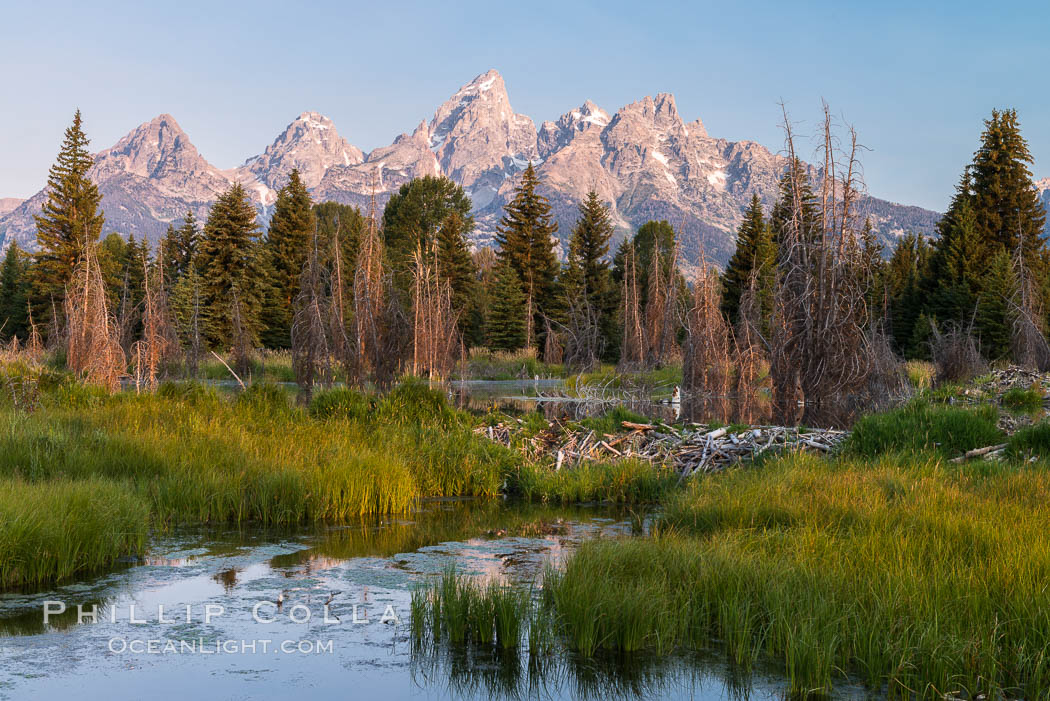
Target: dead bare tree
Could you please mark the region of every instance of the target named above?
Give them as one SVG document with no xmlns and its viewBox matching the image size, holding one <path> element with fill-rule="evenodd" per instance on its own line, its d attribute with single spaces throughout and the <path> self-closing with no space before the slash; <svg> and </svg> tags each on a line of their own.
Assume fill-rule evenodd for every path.
<svg viewBox="0 0 1050 701">
<path fill-rule="evenodd" d="M 544 315 L 545 325 L 545 337 L 543 358 L 546 363 L 555 364 L 560 364 L 564 361 L 565 349 L 562 333 L 554 328 L 550 318 Z"/>
<path fill-rule="evenodd" d="M 136 389 L 143 385 L 152 392 L 156 387 L 163 368 L 171 365 L 176 361 L 181 349 L 175 328 L 164 277 L 164 266 L 158 263 L 152 272 L 144 255 L 142 262 L 144 271 L 143 290 L 142 338 L 132 346 L 132 353 L 135 360 L 135 373 Z"/>
<path fill-rule="evenodd" d="M 420 247 L 414 252 L 413 287 L 413 374 L 434 379 L 443 379 L 449 377 L 454 367 L 461 344 L 457 330 L 458 314 L 453 310 L 451 286 L 448 279 L 442 276 L 438 268 L 436 250 L 430 252 L 430 262 Z"/>
<path fill-rule="evenodd" d="M 87 382 L 114 391 L 120 388 L 120 379 L 126 365 L 126 357 L 120 345 L 116 324 L 109 311 L 106 291 L 94 244 L 89 244 L 77 265 L 66 291 L 64 308 L 67 325 L 67 348 L 66 361 L 70 370 Z"/>
<path fill-rule="evenodd" d="M 708 264 L 705 253 L 701 247 L 698 276 L 694 282 L 692 304 L 686 315 L 687 340 L 683 355 L 683 388 L 686 392 L 722 395 L 728 394 L 732 369 L 730 357 L 731 335 L 729 327 L 720 309 L 721 299 L 720 284 L 717 273 Z"/>
<path fill-rule="evenodd" d="M 564 363 L 567 369 L 577 372 L 585 372 L 593 369 L 599 365 L 600 359 L 605 350 L 605 339 L 601 326 L 601 322 L 598 312 L 584 293 L 570 296 L 568 302 L 567 323 L 563 324 L 553 322 L 557 334 L 564 340 L 560 363 Z M 548 327 L 553 323 L 548 318 Z"/>
<path fill-rule="evenodd" d="M 1035 280 L 1025 260 L 1023 241 L 1019 234 L 1013 258 L 1013 271 L 1016 281 L 1015 291 L 1010 302 L 1013 318 L 1011 338 L 1011 348 L 1014 361 L 1023 367 L 1044 372 L 1050 369 L 1050 348 L 1045 333 L 1044 317 Z"/>
<path fill-rule="evenodd" d="M 771 375 L 775 400 L 779 404 L 802 399 L 813 402 L 865 392 L 872 383 L 872 375 L 884 370 L 869 354 L 871 339 L 868 335 L 867 283 L 854 264 L 858 230 L 856 211 L 862 185 L 858 157 L 859 146 L 855 130 L 849 127 L 846 150 L 838 149 L 829 108 L 825 102 L 821 150 L 823 165 L 815 217 L 810 212 L 814 208 L 802 199 L 808 188 L 808 176 L 797 156 L 792 128 L 785 109 L 784 118 L 788 164 L 786 175 L 792 200 L 786 203 L 789 216 L 780 234 L 771 343 Z"/>
<path fill-rule="evenodd" d="M 676 312 L 677 292 L 675 288 L 675 274 L 678 252 L 676 244 L 670 260 L 666 266 L 662 262 L 658 243 L 653 247 L 648 283 L 648 292 L 645 310 L 646 345 L 648 351 L 646 361 L 650 367 L 664 365 L 677 355 L 678 349 L 675 337 L 678 319 Z"/>
<path fill-rule="evenodd" d="M 327 293 L 323 266 L 319 258 L 317 234 L 315 230 L 300 280 L 300 289 L 294 301 L 293 317 L 291 329 L 292 363 L 296 381 L 308 398 L 312 392 L 315 384 L 330 385 L 332 372 L 331 352 L 326 321 L 331 303 Z"/>
<path fill-rule="evenodd" d="M 762 326 L 761 309 L 758 294 L 758 272 L 753 270 L 748 286 L 741 295 L 740 310 L 737 326 L 733 334 L 732 361 L 736 369 L 735 390 L 741 415 L 746 416 L 751 415 L 756 398 L 763 361 L 766 359 L 766 350 L 761 333 Z"/>
<path fill-rule="evenodd" d="M 251 363 L 254 352 L 254 346 L 251 332 L 245 321 L 243 303 L 239 288 L 235 285 L 231 291 L 231 353 L 234 366 L 242 377 L 248 377 L 251 369 Z"/>
<path fill-rule="evenodd" d="M 376 175 L 373 170 L 372 179 L 372 190 L 369 220 L 360 245 L 354 280 L 354 304 L 355 346 L 363 371 L 378 375 L 378 369 L 388 361 L 383 356 L 384 348 L 383 317 L 387 310 L 384 298 L 384 281 L 383 248 L 378 229 L 375 199 Z"/>
<path fill-rule="evenodd" d="M 626 248 L 624 268 L 623 289 L 622 298 L 623 338 L 619 370 L 639 369 L 644 366 L 647 356 L 646 347 L 646 339 L 643 329 L 637 275 L 636 251 L 633 244 L 628 244 Z"/>
<path fill-rule="evenodd" d="M 347 330 L 347 285 L 343 267 L 342 243 L 339 236 L 340 224 L 338 219 L 333 229 L 331 245 L 331 267 L 329 288 L 327 337 L 329 348 L 336 362 L 342 366 L 347 386 L 359 383 L 361 373 L 360 366 L 360 357 L 357 346 Z"/>
<path fill-rule="evenodd" d="M 959 382 L 968 380 L 981 374 L 987 370 L 987 364 L 980 352 L 973 330 L 974 322 L 972 318 L 969 323 L 965 326 L 950 321 L 942 333 L 931 320 L 931 338 L 930 342 L 931 356 L 935 365 L 937 382 Z"/>
<path fill-rule="evenodd" d="M 27 316 L 29 328 L 29 336 L 23 352 L 26 353 L 33 362 L 39 361 L 44 352 L 44 344 L 39 331 L 38 327 L 34 321 L 33 317 L 31 304 L 27 302 Z"/>
</svg>

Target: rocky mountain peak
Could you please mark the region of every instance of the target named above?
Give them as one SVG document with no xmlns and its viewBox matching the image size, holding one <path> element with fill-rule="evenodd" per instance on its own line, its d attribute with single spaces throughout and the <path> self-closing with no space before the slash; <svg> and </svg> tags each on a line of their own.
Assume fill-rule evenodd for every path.
<svg viewBox="0 0 1050 701">
<path fill-rule="evenodd" d="M 537 157 L 535 125 L 529 117 L 515 113 L 511 107 L 502 76 L 494 69 L 480 75 L 462 87 L 437 109 L 429 126 L 429 144 L 436 156 L 443 172 L 469 189 L 475 189 L 480 180 L 492 181 L 486 185 L 497 187 L 506 171 L 515 162 Z"/>
<path fill-rule="evenodd" d="M 175 169 L 203 169 L 208 165 L 173 117 L 168 114 L 162 114 L 140 125 L 121 139 L 113 146 L 96 154 L 91 177 L 98 180 L 117 173 L 129 173 L 144 178 L 163 177 L 165 171 Z"/>
<path fill-rule="evenodd" d="M 586 100 L 582 106 L 563 115 L 555 122 L 546 121 L 541 126 L 538 136 L 538 143 L 539 155 L 545 158 L 551 153 L 567 145 L 579 133 L 589 129 L 595 128 L 599 130 L 608 126 L 611 121 L 609 115 L 590 100 Z"/>
<path fill-rule="evenodd" d="M 363 152 L 340 136 L 331 120 L 318 112 L 309 111 L 300 113 L 263 153 L 247 160 L 242 169 L 248 171 L 259 182 L 271 189 L 277 189 L 283 185 L 292 169 L 298 168 L 305 184 L 309 188 L 317 187 L 328 168 L 337 165 L 351 166 L 361 163 L 364 159 Z"/>
</svg>

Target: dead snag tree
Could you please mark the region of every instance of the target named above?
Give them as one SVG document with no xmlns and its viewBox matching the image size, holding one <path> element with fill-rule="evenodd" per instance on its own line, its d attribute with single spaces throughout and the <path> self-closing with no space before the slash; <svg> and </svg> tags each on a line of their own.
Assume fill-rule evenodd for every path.
<svg viewBox="0 0 1050 701">
<path fill-rule="evenodd" d="M 67 364 L 70 370 L 85 381 L 113 391 L 118 390 L 126 364 L 126 357 L 120 345 L 116 322 L 109 312 L 105 286 L 94 244 L 88 243 L 66 291 L 64 309 L 66 322 Z"/>
<path fill-rule="evenodd" d="M 788 163 L 786 192 L 790 201 L 782 203 L 788 213 L 780 230 L 771 349 L 771 375 L 775 399 L 780 404 L 800 399 L 810 403 L 864 392 L 879 369 L 868 354 L 867 284 L 851 261 L 857 235 L 857 205 L 862 184 L 857 156 L 859 147 L 855 131 L 850 127 L 845 150 L 838 149 L 829 109 L 825 103 L 821 143 L 818 149 L 822 162 L 816 222 L 810 226 L 803 194 L 810 191 L 807 172 L 796 152 L 792 128 L 785 111 L 784 118 Z"/>
<path fill-rule="evenodd" d="M 637 258 L 634 244 L 628 244 L 625 257 L 622 300 L 623 339 L 618 370 L 636 370 L 644 367 L 648 353 L 645 334 L 643 329 L 637 272 Z"/>
<path fill-rule="evenodd" d="M 448 278 L 439 273 L 436 249 L 426 256 L 418 245 L 414 254 L 413 281 L 413 374 L 434 379 L 443 379 L 450 376 L 457 360 L 457 355 L 461 345 L 457 328 L 458 314 L 453 310 L 451 285 Z"/>
<path fill-rule="evenodd" d="M 327 282 L 324 268 L 319 256 L 317 232 L 315 228 L 300 279 L 299 290 L 293 302 L 293 314 L 291 328 L 292 360 L 293 370 L 297 383 L 308 399 L 315 385 L 329 386 L 332 380 L 332 354 L 328 335 L 330 307 L 332 303 L 327 292 Z"/>
<path fill-rule="evenodd" d="M 355 343 L 362 372 L 376 374 L 379 367 L 383 365 L 384 336 L 383 319 L 385 314 L 383 248 L 377 225 L 375 197 L 375 172 L 372 177 L 372 190 L 369 220 L 360 244 L 353 284 Z"/>
<path fill-rule="evenodd" d="M 730 351 L 731 347 L 730 330 L 721 311 L 720 283 L 716 272 L 709 265 L 701 248 L 698 275 L 694 283 L 691 306 L 686 315 L 687 336 L 683 356 L 683 390 L 690 393 L 725 395 L 730 390 L 731 367 Z"/>
<path fill-rule="evenodd" d="M 1025 260 L 1023 238 L 1019 235 L 1013 258 L 1013 271 L 1016 282 L 1015 290 L 1010 303 L 1013 319 L 1011 331 L 1011 349 L 1014 361 L 1023 367 L 1041 372 L 1050 371 L 1050 350 L 1045 333 L 1044 317 L 1035 278 Z"/>
<path fill-rule="evenodd" d="M 678 251 L 676 242 L 670 261 L 663 261 L 658 245 L 653 249 L 648 280 L 648 290 L 644 324 L 647 350 L 646 363 L 648 367 L 660 367 L 673 359 L 680 353 L 675 337 L 678 326 L 679 317 L 677 313 L 677 293 L 675 278 Z"/>
<path fill-rule="evenodd" d="M 181 350 L 176 332 L 164 276 L 164 265 L 157 263 L 151 271 L 147 260 L 144 256 L 142 263 L 144 268 L 143 285 L 142 338 L 131 347 L 134 360 L 136 389 L 143 387 L 151 391 L 155 390 L 162 373 L 176 363 Z"/>
</svg>

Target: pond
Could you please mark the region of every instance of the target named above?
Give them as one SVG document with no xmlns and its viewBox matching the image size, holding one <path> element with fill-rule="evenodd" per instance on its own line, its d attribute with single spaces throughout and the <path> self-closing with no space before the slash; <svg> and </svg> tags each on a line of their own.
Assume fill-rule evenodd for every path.
<svg viewBox="0 0 1050 701">
<path fill-rule="evenodd" d="M 235 530 L 182 529 L 154 537 L 147 557 L 108 574 L 42 591 L 0 594 L 0 699 L 136 698 L 167 699 L 330 697 L 372 699 L 567 698 L 781 699 L 787 684 L 772 670 L 761 670 L 742 680 L 715 650 L 706 655 L 607 661 L 552 660 L 541 673 L 530 673 L 518 658 L 496 661 L 426 658 L 413 653 L 409 633 L 411 592 L 455 564 L 459 572 L 511 582 L 533 582 L 547 562 L 557 562 L 586 538 L 632 535 L 631 514 L 604 507 L 555 508 L 452 500 L 429 501 L 410 517 L 368 521 L 353 526 L 277 531 L 258 528 Z M 78 620 L 78 606 L 97 620 Z"/>
</svg>

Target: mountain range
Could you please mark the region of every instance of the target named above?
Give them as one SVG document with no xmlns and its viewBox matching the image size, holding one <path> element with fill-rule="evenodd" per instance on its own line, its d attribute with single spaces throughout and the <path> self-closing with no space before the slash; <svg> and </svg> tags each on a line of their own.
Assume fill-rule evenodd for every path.
<svg viewBox="0 0 1050 701">
<path fill-rule="evenodd" d="M 425 120 L 384 147 L 366 153 L 341 137 L 332 121 L 317 112 L 302 112 L 265 150 L 234 169 L 222 170 L 207 162 L 171 115 L 163 114 L 131 131 L 114 145 L 96 154 L 90 176 L 102 192 L 106 231 L 156 241 L 171 222 L 178 223 L 189 209 L 203 221 L 212 202 L 235 181 L 243 184 L 258 209 L 264 225 L 292 168 L 298 167 L 315 201 L 331 200 L 368 208 L 373 173 L 380 207 L 402 184 L 423 175 L 446 175 L 464 187 L 475 205 L 475 245 L 490 244 L 502 212 L 529 161 L 535 165 L 559 225 L 562 255 L 582 198 L 592 188 L 610 205 L 618 240 L 649 219 L 666 219 L 680 230 L 685 260 L 694 261 L 702 242 L 708 257 L 723 264 L 733 252 L 734 232 L 754 192 L 768 209 L 773 204 L 785 159 L 759 143 L 711 137 L 699 119 L 687 123 L 679 114 L 672 94 L 650 95 L 611 114 L 590 101 L 537 128 L 531 117 L 513 111 L 502 76 L 492 69 L 463 86 Z M 938 213 L 865 196 L 862 207 L 887 245 L 909 230 L 932 235 Z M 0 199 L 0 250 L 13 241 L 30 250 L 35 247 L 35 220 L 45 198 L 43 190 L 26 200 Z"/>
</svg>

